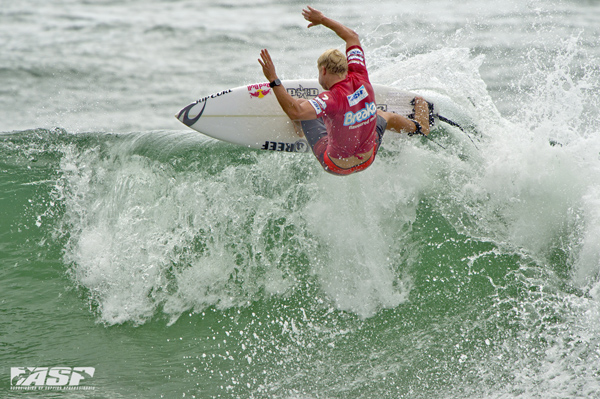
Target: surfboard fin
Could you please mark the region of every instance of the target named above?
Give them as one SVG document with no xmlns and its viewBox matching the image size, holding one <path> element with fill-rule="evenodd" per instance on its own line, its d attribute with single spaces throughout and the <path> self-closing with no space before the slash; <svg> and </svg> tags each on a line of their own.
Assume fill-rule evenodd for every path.
<svg viewBox="0 0 600 399">
<path fill-rule="evenodd" d="M 454 127 L 456 127 L 460 129 L 469 139 L 475 147 L 478 151 L 479 150 L 478 146 L 476 144 L 469 133 L 462 126 L 455 122 L 441 115 L 437 114 L 438 119 L 442 122 L 444 122 Z"/>
</svg>

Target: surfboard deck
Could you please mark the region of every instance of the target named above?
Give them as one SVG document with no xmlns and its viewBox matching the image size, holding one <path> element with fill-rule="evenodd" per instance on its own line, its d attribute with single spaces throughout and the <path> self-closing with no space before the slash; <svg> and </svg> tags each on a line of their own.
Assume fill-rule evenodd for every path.
<svg viewBox="0 0 600 399">
<path fill-rule="evenodd" d="M 308 142 L 298 134 L 294 124 L 282 110 L 269 83 L 258 83 L 226 90 L 204 97 L 185 107 L 176 115 L 177 119 L 194 130 L 216 139 L 251 148 L 284 152 L 310 152 Z M 380 85 L 373 85 L 378 109 L 407 116 L 413 113 L 413 107 L 410 103 L 417 94 Z M 282 84 L 293 98 L 312 99 L 323 91 L 316 79 L 304 79 L 300 80 L 283 80 Z"/>
</svg>

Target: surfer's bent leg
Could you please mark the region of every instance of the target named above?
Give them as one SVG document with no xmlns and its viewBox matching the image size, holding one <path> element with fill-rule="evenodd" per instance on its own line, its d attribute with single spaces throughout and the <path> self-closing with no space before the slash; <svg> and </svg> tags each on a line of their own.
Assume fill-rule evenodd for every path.
<svg viewBox="0 0 600 399">
<path fill-rule="evenodd" d="M 324 154 L 327 148 L 328 140 L 326 128 L 322 118 L 318 118 L 319 119 L 301 121 L 302 128 L 305 136 L 315 156 L 326 170 L 324 160 Z"/>
<path fill-rule="evenodd" d="M 327 137 L 327 131 L 324 123 L 322 118 L 317 118 L 319 119 L 301 121 L 302 128 L 305 136 L 310 146 L 313 150 L 315 145 L 321 138 Z"/>
<path fill-rule="evenodd" d="M 327 149 L 328 140 L 327 131 L 322 118 L 319 119 L 303 121 L 301 123 L 304 134 L 315 156 L 325 170 L 330 173 L 337 175 L 340 173 L 332 169 L 325 160 L 325 153 Z M 375 144 L 375 150 L 372 156 L 374 158 L 375 155 L 381 144 L 384 133 L 386 129 L 387 122 L 384 117 L 378 115 L 376 128 L 377 136 Z"/>
<path fill-rule="evenodd" d="M 385 131 L 387 128 L 387 120 L 382 116 L 378 114 L 377 116 L 377 120 L 376 131 L 377 135 L 375 151 L 377 152 L 382 143 L 382 141 Z"/>
<path fill-rule="evenodd" d="M 421 132 L 427 136 L 429 133 L 429 104 L 422 97 L 415 97 L 414 101 L 414 122 L 413 120 L 398 114 L 379 110 L 378 115 L 382 116 L 387 122 L 387 129 L 400 133 L 403 132 L 412 133 L 416 132 L 417 128 L 415 124 L 415 120 L 421 127 Z"/>
</svg>

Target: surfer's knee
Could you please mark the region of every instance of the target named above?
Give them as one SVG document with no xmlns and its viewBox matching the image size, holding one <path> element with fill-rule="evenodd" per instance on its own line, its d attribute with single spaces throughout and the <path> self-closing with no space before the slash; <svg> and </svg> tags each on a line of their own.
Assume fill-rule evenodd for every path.
<svg viewBox="0 0 600 399">
<path fill-rule="evenodd" d="M 382 117 L 388 122 L 391 115 L 393 115 L 394 114 L 385 111 L 379 110 L 377 110 L 377 115 Z"/>
</svg>

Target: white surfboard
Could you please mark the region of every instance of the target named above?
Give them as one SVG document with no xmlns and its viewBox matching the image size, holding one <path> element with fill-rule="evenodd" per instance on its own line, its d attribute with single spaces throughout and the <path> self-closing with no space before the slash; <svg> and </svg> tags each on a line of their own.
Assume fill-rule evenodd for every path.
<svg viewBox="0 0 600 399">
<path fill-rule="evenodd" d="M 285 152 L 310 152 L 308 142 L 297 134 L 293 123 L 282 110 L 269 83 L 259 83 L 226 90 L 204 97 L 182 109 L 176 116 L 181 122 L 195 130 L 213 138 L 251 148 Z M 410 103 L 417 94 L 379 85 L 373 85 L 378 109 L 397 113 L 406 116 L 413 114 L 413 107 Z M 285 80 L 281 82 L 291 96 L 296 98 L 313 99 L 323 90 L 315 78 L 305 80 Z"/>
</svg>

